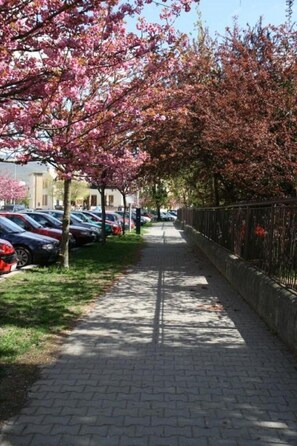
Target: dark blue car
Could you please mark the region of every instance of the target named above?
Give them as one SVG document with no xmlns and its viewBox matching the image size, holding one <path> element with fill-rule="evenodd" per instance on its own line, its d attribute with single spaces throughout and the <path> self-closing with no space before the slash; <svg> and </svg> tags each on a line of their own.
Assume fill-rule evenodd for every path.
<svg viewBox="0 0 297 446">
<path fill-rule="evenodd" d="M 18 259 L 18 267 L 23 267 L 29 264 L 34 264 L 45 265 L 56 261 L 59 253 L 59 241 L 50 237 L 32 233 L 24 230 L 19 226 L 4 217 L 0 217 L 0 238 L 9 241 L 14 246 Z"/>
</svg>

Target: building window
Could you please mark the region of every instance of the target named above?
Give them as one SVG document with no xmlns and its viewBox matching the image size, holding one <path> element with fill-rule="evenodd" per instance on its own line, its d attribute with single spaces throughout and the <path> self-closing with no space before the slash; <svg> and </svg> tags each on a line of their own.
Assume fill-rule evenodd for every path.
<svg viewBox="0 0 297 446">
<path fill-rule="evenodd" d="M 109 206 L 113 206 L 114 202 L 114 196 L 113 195 L 109 195 L 108 198 L 108 204 Z"/>
<path fill-rule="evenodd" d="M 42 198 L 42 204 L 43 206 L 47 206 L 48 204 L 48 195 L 43 195 Z"/>
<path fill-rule="evenodd" d="M 48 189 L 49 185 L 49 183 L 48 178 L 43 178 L 43 189 Z"/>
<path fill-rule="evenodd" d="M 97 206 L 97 195 L 91 195 L 91 206 Z"/>
</svg>

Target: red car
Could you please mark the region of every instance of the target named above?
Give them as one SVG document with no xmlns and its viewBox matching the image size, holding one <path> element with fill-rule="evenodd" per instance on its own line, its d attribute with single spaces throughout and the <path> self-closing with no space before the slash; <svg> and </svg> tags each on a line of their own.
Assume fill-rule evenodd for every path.
<svg viewBox="0 0 297 446">
<path fill-rule="evenodd" d="M 0 274 L 7 273 L 13 271 L 17 268 L 17 263 L 18 261 L 16 253 L 14 248 L 11 244 L 11 243 L 5 240 L 1 239 L 0 240 Z"/>
<path fill-rule="evenodd" d="M 82 246 L 82 245 L 94 242 L 96 237 L 94 233 L 90 229 L 79 226 L 74 225 L 70 225 L 70 229 L 74 242 L 78 246 Z M 37 211 L 31 211 L 27 214 L 39 224 L 45 228 L 53 228 L 61 230 L 62 226 L 62 222 L 48 213 L 41 212 Z"/>
<path fill-rule="evenodd" d="M 1 215 L 7 218 L 19 226 L 23 229 L 27 231 L 54 238 L 61 241 L 62 235 L 62 230 L 60 229 L 45 228 L 38 223 L 28 215 L 22 213 L 8 212 L 0 212 L 0 216 Z"/>
</svg>

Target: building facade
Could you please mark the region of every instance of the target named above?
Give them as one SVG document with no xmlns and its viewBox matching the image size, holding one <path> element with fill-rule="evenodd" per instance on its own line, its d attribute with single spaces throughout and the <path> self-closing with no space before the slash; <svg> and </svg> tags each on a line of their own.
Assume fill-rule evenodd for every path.
<svg viewBox="0 0 297 446">
<path fill-rule="evenodd" d="M 53 182 L 56 175 L 52 167 L 40 164 L 36 162 L 29 163 L 26 165 L 22 165 L 0 162 L 0 175 L 2 174 L 9 175 L 11 178 L 24 184 L 28 191 L 28 195 L 26 201 L 29 208 L 49 208 L 54 205 Z"/>
<path fill-rule="evenodd" d="M 50 166 L 40 164 L 35 161 L 26 165 L 22 165 L 6 163 L 0 163 L 0 174 L 8 174 L 12 178 L 24 182 L 28 190 L 27 204 L 30 209 L 50 209 L 63 206 L 63 202 L 58 196 L 55 190 L 55 182 L 57 175 L 54 168 Z M 90 209 L 97 207 L 102 206 L 100 193 L 97 189 L 89 188 L 88 194 L 87 198 L 82 197 L 73 202 L 73 206 L 83 207 Z M 105 203 L 108 209 L 117 209 L 123 206 L 123 198 L 121 193 L 116 189 L 106 189 L 105 194 Z M 129 196 L 127 202 L 133 204 L 135 200 L 135 196 Z"/>
<path fill-rule="evenodd" d="M 124 207 L 124 202 L 122 194 L 116 189 L 110 188 L 105 189 L 105 204 L 108 209 L 116 209 Z M 102 206 L 101 200 L 101 196 L 98 190 L 90 187 L 90 194 L 88 199 L 87 208 L 91 209 L 98 206 Z M 128 195 L 126 200 L 127 204 L 136 205 L 136 196 L 132 195 Z"/>
</svg>

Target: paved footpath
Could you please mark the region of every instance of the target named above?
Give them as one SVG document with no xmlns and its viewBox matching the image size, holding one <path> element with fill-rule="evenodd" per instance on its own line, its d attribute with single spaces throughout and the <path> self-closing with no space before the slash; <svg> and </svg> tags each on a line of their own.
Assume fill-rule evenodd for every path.
<svg viewBox="0 0 297 446">
<path fill-rule="evenodd" d="M 193 252 L 170 222 L 154 226 L 146 237 L 148 242 L 138 265 L 134 268 L 98 302 L 92 313 L 81 322 L 66 341 L 62 354 L 55 364 L 44 369 L 40 380 L 32 388 L 28 405 L 19 415 L 7 423 L 0 438 L 0 446 L 142 446 L 297 445 L 297 362 L 280 341 L 268 331 L 256 315 L 201 254 Z"/>
</svg>

